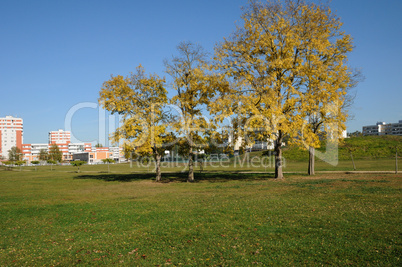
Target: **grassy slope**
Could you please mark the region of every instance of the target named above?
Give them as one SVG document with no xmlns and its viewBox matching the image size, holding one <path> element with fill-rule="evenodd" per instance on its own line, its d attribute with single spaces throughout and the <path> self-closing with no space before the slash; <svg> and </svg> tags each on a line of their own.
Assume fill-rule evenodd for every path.
<svg viewBox="0 0 402 267">
<path fill-rule="evenodd" d="M 183 183 L 186 174 L 164 174 L 164 180 L 173 182 L 160 184 L 151 181 L 152 175 L 125 172 L 108 174 L 95 171 L 100 166 L 86 166 L 85 173 L 78 174 L 67 168 L 56 171 L 0 171 L 0 262 L 2 266 L 74 265 L 80 263 L 86 265 L 161 265 L 168 264 L 248 266 L 259 263 L 266 265 L 320 265 L 325 264 L 342 265 L 346 264 L 396 266 L 401 264 L 401 175 L 351 175 L 341 174 L 309 178 L 302 176 L 289 176 L 286 180 L 276 181 L 263 174 L 196 174 L 197 184 Z"/>
<path fill-rule="evenodd" d="M 344 139 L 342 143 L 339 144 L 338 149 L 338 156 L 339 160 L 350 160 L 350 153 L 347 147 L 351 147 L 353 150 L 353 155 L 354 159 L 374 159 L 395 157 L 395 147 L 398 146 L 401 148 L 402 144 L 402 136 L 366 136 L 362 137 L 353 137 Z M 284 149 L 284 157 L 290 160 L 295 161 L 308 161 L 308 151 L 301 149 L 297 147 L 290 147 Z M 324 143 L 321 149 L 318 150 L 325 151 L 326 148 Z M 399 155 L 402 155 L 402 151 L 400 151 Z"/>
</svg>

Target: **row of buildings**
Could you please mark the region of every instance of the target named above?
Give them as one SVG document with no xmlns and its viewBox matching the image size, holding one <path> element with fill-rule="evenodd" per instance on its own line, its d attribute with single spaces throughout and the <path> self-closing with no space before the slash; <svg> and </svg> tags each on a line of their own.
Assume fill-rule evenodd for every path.
<svg viewBox="0 0 402 267">
<path fill-rule="evenodd" d="M 0 119 L 0 159 L 8 159 L 8 151 L 13 147 L 18 147 L 21 151 L 23 160 L 29 162 L 39 159 L 40 152 L 44 150 L 48 151 L 53 144 L 57 145 L 62 153 L 62 160 L 69 161 L 78 159 L 87 161 L 89 163 L 96 163 L 101 161 L 102 159 L 111 158 L 118 162 L 123 158 L 122 148 L 116 147 L 92 147 L 92 143 L 71 143 L 71 132 L 62 130 L 54 131 L 49 132 L 48 139 L 48 143 L 23 144 L 23 122 L 22 118 L 17 118 L 10 115 Z M 375 125 L 363 126 L 362 134 L 367 136 L 370 135 L 397 135 L 402 136 L 402 120 L 396 123 L 391 123 L 379 122 Z M 257 142 L 252 149 L 256 150 L 271 149 L 273 145 L 268 142 Z"/>
<path fill-rule="evenodd" d="M 48 135 L 48 143 L 39 143 L 27 144 L 23 143 L 23 119 L 11 116 L 7 116 L 4 118 L 0 118 L 0 157 L 6 160 L 8 157 L 8 151 L 13 147 L 18 147 L 22 155 L 22 160 L 29 162 L 39 160 L 39 156 L 42 150 L 48 152 L 52 145 L 56 144 L 62 153 L 62 161 L 69 161 L 79 159 L 85 159 L 89 163 L 94 163 L 101 162 L 103 159 L 110 158 L 118 162 L 122 157 L 122 149 L 118 147 L 92 147 L 92 143 L 71 143 L 71 132 L 60 129 L 57 131 L 51 131 Z"/>
<path fill-rule="evenodd" d="M 399 122 L 395 123 L 378 122 L 374 125 L 363 126 L 362 130 L 362 134 L 365 136 L 380 135 L 395 135 L 402 136 L 402 120 L 399 120 Z"/>
</svg>

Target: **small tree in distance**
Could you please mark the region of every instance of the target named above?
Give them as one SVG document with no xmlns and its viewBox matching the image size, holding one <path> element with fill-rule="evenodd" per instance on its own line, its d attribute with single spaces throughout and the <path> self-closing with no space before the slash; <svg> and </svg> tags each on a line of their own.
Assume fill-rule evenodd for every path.
<svg viewBox="0 0 402 267">
<path fill-rule="evenodd" d="M 40 161 L 36 161 L 38 160 L 34 161 L 31 161 L 31 162 L 35 167 L 35 171 L 37 171 L 37 165 L 40 164 Z"/>
<path fill-rule="evenodd" d="M 110 173 L 110 168 L 109 164 L 112 163 L 114 163 L 114 160 L 110 158 L 105 158 L 107 159 L 102 159 L 102 162 L 106 164 L 107 164 L 108 168 L 108 173 Z"/>
<path fill-rule="evenodd" d="M 58 163 L 54 160 L 47 160 L 47 163 L 50 164 L 51 168 L 51 172 L 53 170 L 52 167 L 55 163 L 56 164 Z"/>
<path fill-rule="evenodd" d="M 27 162 L 19 160 L 13 163 L 15 164 L 15 165 L 20 167 L 20 171 L 22 171 L 22 165 L 23 165 Z"/>
<path fill-rule="evenodd" d="M 4 160 L 3 165 L 6 166 L 6 170 L 10 170 L 11 172 L 13 163 L 12 161 L 5 161 Z"/>
<path fill-rule="evenodd" d="M 49 155 L 47 150 L 45 149 L 41 149 L 39 153 L 39 160 L 41 160 L 45 161 L 49 159 Z"/>
<path fill-rule="evenodd" d="M 77 171 L 79 174 L 80 170 L 80 166 L 84 164 L 86 164 L 86 163 L 85 161 L 81 161 L 77 160 L 79 161 L 74 161 L 70 162 L 70 164 L 76 167 L 78 167 L 78 171 Z"/>
<path fill-rule="evenodd" d="M 62 153 L 57 145 L 58 144 L 52 144 L 49 150 L 49 157 L 50 159 L 55 161 L 60 162 L 62 161 Z"/>
<path fill-rule="evenodd" d="M 18 147 L 15 146 L 11 148 L 8 152 L 8 157 L 9 161 L 20 161 L 22 156 L 21 151 Z"/>
</svg>

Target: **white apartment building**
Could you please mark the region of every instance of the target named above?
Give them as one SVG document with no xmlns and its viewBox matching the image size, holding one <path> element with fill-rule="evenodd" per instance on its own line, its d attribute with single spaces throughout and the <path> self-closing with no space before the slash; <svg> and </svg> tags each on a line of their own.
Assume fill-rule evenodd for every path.
<svg viewBox="0 0 402 267">
<path fill-rule="evenodd" d="M 8 152 L 11 148 L 15 146 L 22 150 L 23 136 L 23 121 L 21 118 L 17 118 L 12 116 L 7 116 L 0 119 L 0 156 L 8 160 Z"/>
<path fill-rule="evenodd" d="M 43 144 L 39 143 L 37 144 L 23 144 L 22 147 L 22 153 L 24 154 L 31 153 L 29 154 L 39 155 L 41 150 L 49 151 L 48 150 L 48 144 Z"/>
<path fill-rule="evenodd" d="M 366 136 L 377 135 L 397 135 L 402 136 L 402 120 L 398 120 L 400 121 L 397 123 L 393 123 L 377 122 L 376 125 L 372 125 L 364 126 L 362 128 L 362 134 Z"/>
<path fill-rule="evenodd" d="M 65 131 L 61 129 L 57 130 L 59 131 L 53 131 L 49 132 L 49 136 L 48 141 L 49 139 L 49 144 L 66 144 L 70 143 L 71 135 L 72 134 L 68 131 Z"/>
<path fill-rule="evenodd" d="M 92 146 L 91 143 L 69 143 L 68 146 L 68 153 L 72 154 L 77 153 L 86 152 L 84 151 L 88 152 L 92 150 Z"/>
</svg>

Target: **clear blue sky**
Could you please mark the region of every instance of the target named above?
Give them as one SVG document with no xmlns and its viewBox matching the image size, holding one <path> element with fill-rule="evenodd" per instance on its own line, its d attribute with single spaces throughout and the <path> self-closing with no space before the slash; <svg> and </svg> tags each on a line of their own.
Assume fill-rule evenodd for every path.
<svg viewBox="0 0 402 267">
<path fill-rule="evenodd" d="M 234 30 L 236 21 L 241 24 L 241 6 L 247 4 L 246 0 L 211 0 L 195 1 L 183 0 L 117 1 L 94 0 L 42 1 L 0 0 L 0 117 L 8 115 L 18 116 L 24 118 L 24 143 L 36 143 L 47 142 L 47 132 L 64 127 L 67 112 L 77 104 L 85 102 L 96 104 L 101 84 L 113 75 L 127 75 L 140 63 L 150 72 L 156 72 L 163 77 L 163 60 L 175 54 L 176 45 L 181 41 L 191 41 L 203 45 L 206 50 L 212 52 L 215 43 L 230 35 Z M 356 88 L 357 95 L 352 112 L 355 118 L 347 123 L 348 131 L 360 130 L 363 125 L 373 124 L 378 121 L 395 122 L 402 119 L 402 88 L 399 80 L 402 75 L 402 0 L 333 0 L 330 5 L 344 23 L 344 30 L 354 37 L 355 50 L 348 56 L 351 67 L 361 68 L 366 79 Z M 77 111 L 72 118 L 73 135 L 80 141 L 93 142 L 97 140 L 107 144 L 102 138 L 109 127 L 99 129 L 99 110 L 88 107 Z"/>
</svg>

